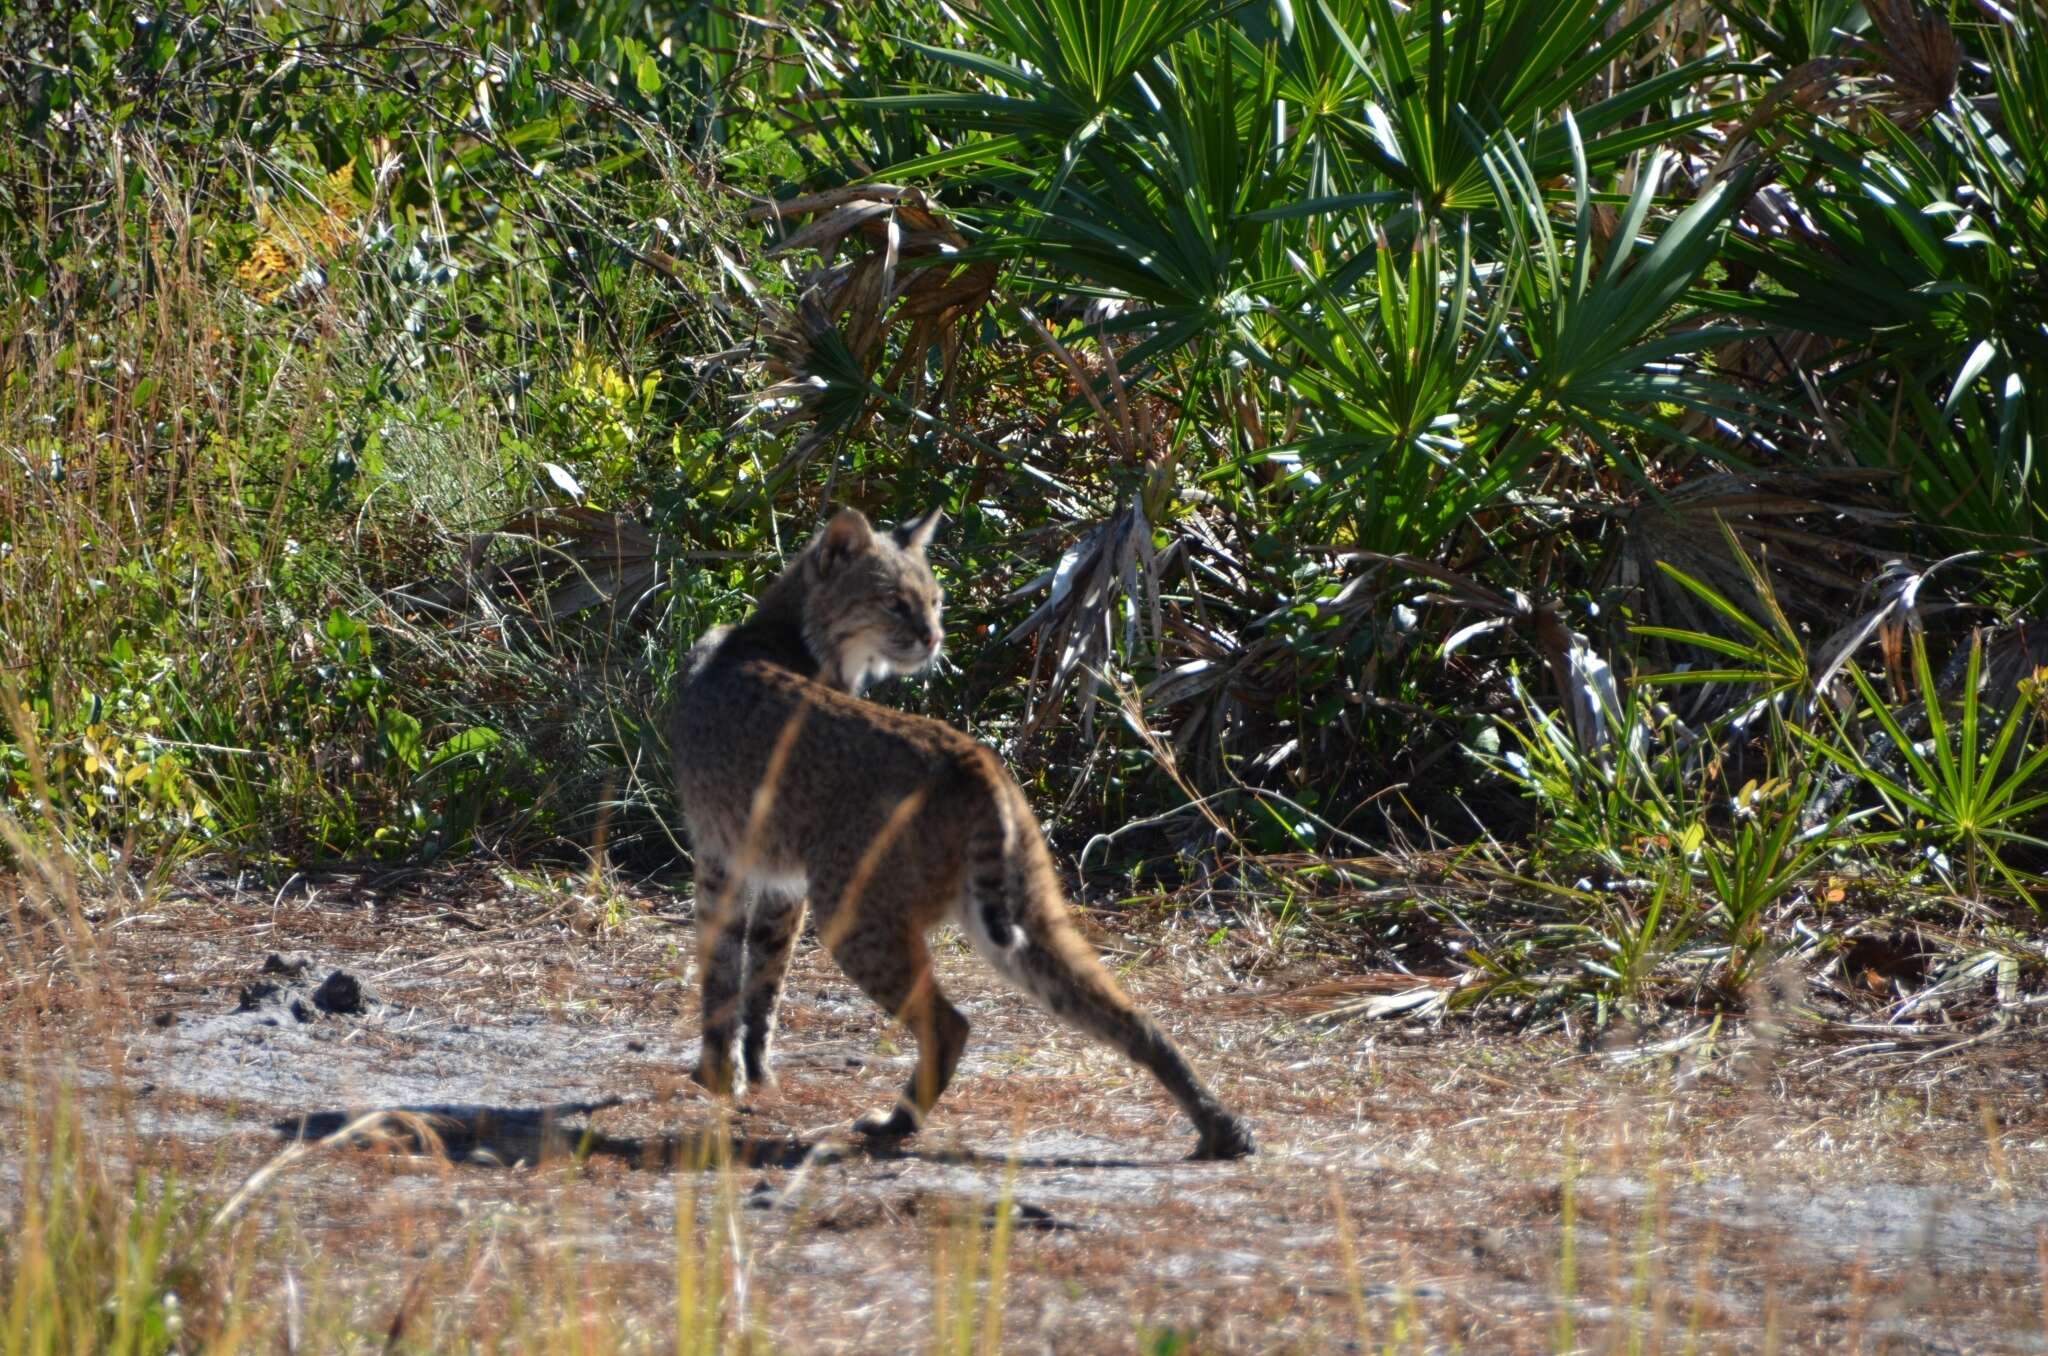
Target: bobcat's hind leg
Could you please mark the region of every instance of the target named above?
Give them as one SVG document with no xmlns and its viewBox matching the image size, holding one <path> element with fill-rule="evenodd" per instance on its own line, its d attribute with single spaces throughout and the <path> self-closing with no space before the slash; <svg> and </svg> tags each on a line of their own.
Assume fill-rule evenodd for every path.
<svg viewBox="0 0 2048 1356">
<path fill-rule="evenodd" d="M 745 1075 L 751 1089 L 773 1088 L 772 1047 L 783 988 L 794 949 L 801 932 L 806 911 L 805 897 L 800 893 L 770 886 L 762 890 L 752 907 L 747 925 L 747 960 L 742 1021 L 742 1053 Z"/>
<path fill-rule="evenodd" d="M 1256 1152 L 1250 1126 L 1226 1108 L 1156 1021 L 1133 1005 L 1104 970 L 1093 951 L 1063 919 L 1057 927 L 1045 928 L 1014 951 L 989 955 L 999 970 L 1068 1024 L 1117 1049 L 1157 1078 L 1197 1128 L 1198 1142 L 1192 1157 L 1199 1160 L 1234 1159 Z"/>
<path fill-rule="evenodd" d="M 894 1108 L 862 1117 L 853 1124 L 856 1134 L 889 1139 L 914 1134 L 952 1079 L 970 1031 L 968 1020 L 938 991 L 931 968 L 931 958 L 923 937 L 912 930 L 885 935 L 865 935 L 851 929 L 832 946 L 834 958 L 849 978 L 912 1033 L 917 1045 L 917 1067 Z"/>
<path fill-rule="evenodd" d="M 700 851 L 697 874 L 698 960 L 700 971 L 701 1054 L 692 1077 L 715 1095 L 723 1097 L 732 1094 L 735 1076 L 735 1048 L 741 1022 L 741 991 L 745 976 L 746 912 L 744 892 L 728 873 L 723 862 Z"/>
</svg>

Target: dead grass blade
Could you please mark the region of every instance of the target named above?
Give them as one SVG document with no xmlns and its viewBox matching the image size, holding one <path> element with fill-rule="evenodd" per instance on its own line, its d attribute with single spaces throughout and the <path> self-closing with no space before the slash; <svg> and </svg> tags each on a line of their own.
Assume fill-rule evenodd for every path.
<svg viewBox="0 0 2048 1356">
<path fill-rule="evenodd" d="M 1204 1005 L 1218 1015 L 1234 1017 L 1274 1017 L 1301 1020 L 1335 1021 L 1359 1018 L 1370 1020 L 1402 1015 L 1419 1018 L 1441 1009 L 1459 981 L 1453 978 L 1417 975 L 1396 971 L 1383 971 L 1211 999 Z"/>
</svg>

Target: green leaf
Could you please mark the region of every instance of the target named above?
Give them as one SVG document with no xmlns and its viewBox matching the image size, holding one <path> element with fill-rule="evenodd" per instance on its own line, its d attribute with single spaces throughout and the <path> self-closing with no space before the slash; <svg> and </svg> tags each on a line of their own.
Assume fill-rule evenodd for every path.
<svg viewBox="0 0 2048 1356">
<path fill-rule="evenodd" d="M 386 757 L 415 772 L 420 769 L 422 748 L 420 722 L 411 715 L 389 706 L 379 709 L 377 720 L 380 747 Z"/>
<path fill-rule="evenodd" d="M 438 767 L 464 757 L 481 757 L 496 749 L 502 742 L 503 736 L 493 728 L 485 726 L 471 726 L 455 734 L 436 747 L 425 764 L 429 768 Z"/>
</svg>

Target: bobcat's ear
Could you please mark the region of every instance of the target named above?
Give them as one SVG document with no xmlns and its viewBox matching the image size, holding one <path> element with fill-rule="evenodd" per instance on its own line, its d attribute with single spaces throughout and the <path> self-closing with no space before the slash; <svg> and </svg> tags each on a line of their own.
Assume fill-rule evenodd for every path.
<svg viewBox="0 0 2048 1356">
<path fill-rule="evenodd" d="M 873 533 L 867 518 L 857 510 L 843 507 L 829 521 L 821 533 L 813 559 L 820 576 L 828 576 L 847 561 L 870 550 L 873 544 Z"/>
<path fill-rule="evenodd" d="M 943 510 L 935 508 L 920 517 L 904 521 L 895 527 L 892 534 L 897 545 L 902 549 L 923 552 L 933 538 L 944 517 Z"/>
</svg>

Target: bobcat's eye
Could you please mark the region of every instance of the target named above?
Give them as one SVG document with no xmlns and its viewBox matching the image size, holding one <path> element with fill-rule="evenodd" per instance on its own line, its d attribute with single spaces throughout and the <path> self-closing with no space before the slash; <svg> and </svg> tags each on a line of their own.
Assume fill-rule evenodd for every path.
<svg viewBox="0 0 2048 1356">
<path fill-rule="evenodd" d="M 899 618 L 906 621 L 916 621 L 916 612 L 908 599 L 899 597 L 892 601 L 891 608 L 892 612 Z"/>
</svg>

